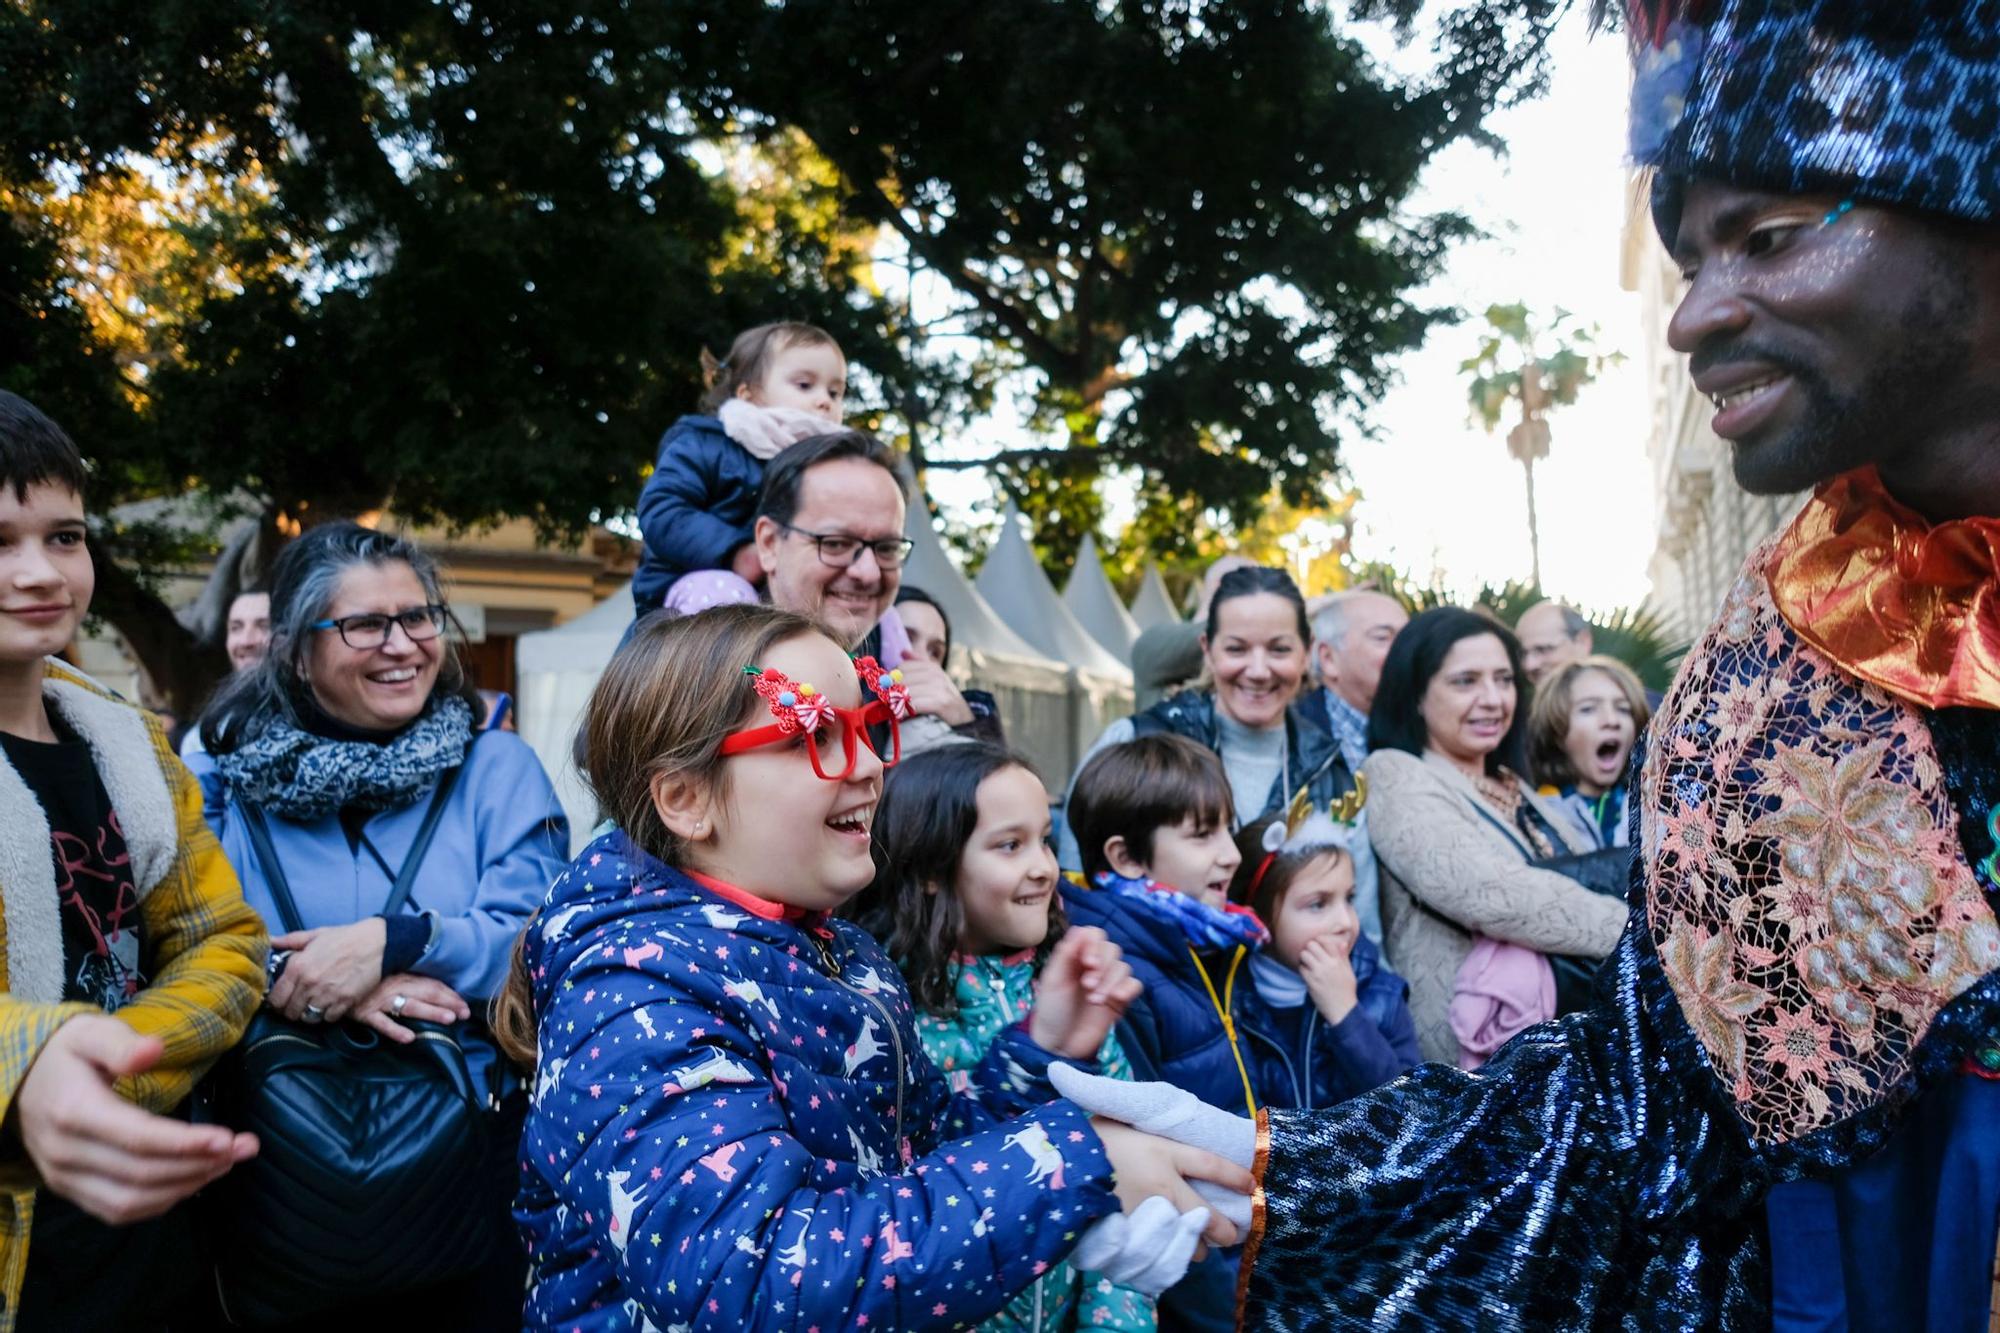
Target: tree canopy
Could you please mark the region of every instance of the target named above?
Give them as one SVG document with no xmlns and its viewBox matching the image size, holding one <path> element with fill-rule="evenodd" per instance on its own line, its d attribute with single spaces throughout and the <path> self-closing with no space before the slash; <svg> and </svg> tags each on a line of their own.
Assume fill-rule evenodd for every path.
<svg viewBox="0 0 2000 1333">
<path fill-rule="evenodd" d="M 141 7 L 33 0 L 0 11 L 0 68 L 16 109 L 0 127 L 1 384 L 34 398 L 75 433 L 94 465 L 94 505 L 198 490 L 242 504 L 273 544 L 296 525 L 390 506 L 408 520 L 466 526 L 524 516 L 554 536 L 631 507 L 661 429 L 698 397 L 698 352 L 768 318 L 807 318 L 833 331 L 859 372 L 861 417 L 936 466 L 962 466 L 959 431 L 1005 394 L 1029 428 L 992 458 L 1032 515 L 1061 514 L 1055 539 L 1070 545 L 1101 518 L 1092 482 L 1108 467 L 1133 469 L 1156 516 L 1196 506 L 1248 523 L 1266 503 L 1312 504 L 1404 352 L 1445 314 L 1414 299 L 1467 220 L 1410 214 L 1403 204 L 1427 160 L 1540 78 L 1542 40 L 1567 0 L 1456 0 L 1434 34 L 1435 60 L 1407 78 L 1369 55 L 1355 21 L 1415 24 L 1419 0 L 1089 2 L 553 0 L 167 0 Z M 138 578 L 186 536 L 139 529 L 101 533 L 102 609 L 183 707 L 221 670 L 212 623 L 185 630 Z"/>
</svg>

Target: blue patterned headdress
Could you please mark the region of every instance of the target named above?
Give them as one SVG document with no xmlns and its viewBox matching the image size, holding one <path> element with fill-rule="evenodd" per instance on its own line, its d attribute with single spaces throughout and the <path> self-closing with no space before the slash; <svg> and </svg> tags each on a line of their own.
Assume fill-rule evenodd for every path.
<svg viewBox="0 0 2000 1333">
<path fill-rule="evenodd" d="M 2000 0 L 1599 0 L 1599 14 L 1617 5 L 1630 42 L 1635 66 L 1631 113 L 1631 153 L 1636 164 L 1656 168 L 1652 202 L 1655 224 L 1670 245 L 1677 230 L 1683 192 L 1689 178 L 1707 178 L 1784 193 L 1827 192 L 1984 223 L 2000 222 Z"/>
</svg>

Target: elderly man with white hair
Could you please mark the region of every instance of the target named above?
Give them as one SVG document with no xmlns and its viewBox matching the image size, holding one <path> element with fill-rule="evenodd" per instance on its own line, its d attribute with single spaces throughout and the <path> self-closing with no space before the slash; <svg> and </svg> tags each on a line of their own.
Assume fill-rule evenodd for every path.
<svg viewBox="0 0 2000 1333">
<path fill-rule="evenodd" d="M 1406 609 L 1394 598 L 1372 589 L 1351 589 L 1314 599 L 1312 605 L 1313 663 L 1321 686 L 1300 702 L 1309 709 L 1315 696 L 1351 772 L 1358 772 L 1367 754 L 1368 716 L 1390 644 L 1409 618 Z M 1364 933 L 1379 946 L 1382 936 L 1378 896 L 1378 866 L 1367 836 L 1366 805 L 1356 821 L 1353 851 L 1356 875 L 1354 905 Z"/>
</svg>

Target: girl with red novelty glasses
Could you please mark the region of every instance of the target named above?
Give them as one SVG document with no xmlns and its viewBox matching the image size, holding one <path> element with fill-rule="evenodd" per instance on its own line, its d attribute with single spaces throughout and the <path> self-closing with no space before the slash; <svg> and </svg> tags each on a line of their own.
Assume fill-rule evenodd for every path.
<svg viewBox="0 0 2000 1333">
<path fill-rule="evenodd" d="M 965 1327 L 991 1316 L 1084 1241 L 1142 1231 L 1117 1215 L 1159 1195 L 1184 1262 L 1203 1226 L 1221 1244 L 1237 1238 L 1234 1225 L 1208 1216 L 1188 1181 L 1196 1177 L 1247 1193 L 1249 1174 L 1202 1152 L 1087 1116 L 1053 1094 L 1046 1072 L 1056 1060 L 1091 1068 L 1110 1027 L 1138 991 L 1126 964 L 1100 931 L 1073 931 L 1051 953 L 1033 1012 L 1006 1032 L 956 1095 L 921 1050 L 907 987 L 871 936 L 831 914 L 873 879 L 870 831 L 884 766 L 873 745 L 856 742 L 872 713 L 888 724 L 893 754 L 897 683 L 869 662 L 855 663 L 808 620 L 770 607 L 732 606 L 643 624 L 606 670 L 585 713 L 591 783 L 616 828 L 590 844 L 556 882 L 523 940 L 494 1024 L 511 1053 L 536 1067 L 517 1208 L 533 1261 L 523 1327 L 606 1330 L 639 1326 L 746 1329 Z M 1150 1261 L 1162 1246 L 1117 1243 L 1115 1258 Z M 828 764 L 834 727 L 842 734 L 839 772 Z"/>
<path fill-rule="evenodd" d="M 912 714 L 910 699 L 900 671 L 885 671 L 871 655 L 853 658 L 854 669 L 865 689 L 876 697 L 854 710 L 835 707 L 810 684 L 794 684 L 781 670 L 745 666 L 742 673 L 753 678 L 753 690 L 765 700 L 777 721 L 730 734 L 723 740 L 720 753 L 726 757 L 801 738 L 816 776 L 825 781 L 845 781 L 854 771 L 858 753 L 857 738 L 888 767 L 894 767 L 900 756 L 899 722 Z M 843 765 L 839 773 L 826 772 L 819 749 L 835 725 L 839 727 Z M 869 732 L 870 726 L 886 726 L 886 754 Z"/>
</svg>

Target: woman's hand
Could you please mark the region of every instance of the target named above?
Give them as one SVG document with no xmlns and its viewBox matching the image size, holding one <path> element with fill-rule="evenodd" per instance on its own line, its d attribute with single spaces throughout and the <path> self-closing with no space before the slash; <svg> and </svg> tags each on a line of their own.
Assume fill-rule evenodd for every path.
<svg viewBox="0 0 2000 1333">
<path fill-rule="evenodd" d="M 1114 1188 L 1123 1211 L 1133 1213 L 1148 1197 L 1163 1196 L 1182 1214 L 1208 1206 L 1187 1182 L 1198 1179 L 1247 1196 L 1255 1189 L 1252 1173 L 1210 1152 L 1142 1132 L 1122 1122 L 1096 1117 L 1091 1120 L 1114 1170 Z M 1213 1211 L 1202 1234 L 1209 1244 L 1231 1246 L 1243 1238 L 1231 1220 Z"/>
<path fill-rule="evenodd" d="M 382 980 L 382 962 L 387 927 L 382 917 L 370 917 L 350 925 L 292 932 L 272 939 L 272 949 L 293 951 L 276 985 L 272 989 L 267 1003 L 294 1021 L 340 1021 Z M 314 1011 L 310 1019 L 305 1015 L 309 1007 Z"/>
<path fill-rule="evenodd" d="M 1114 943 L 1097 927 L 1081 927 L 1068 930 L 1048 959 L 1037 982 L 1035 1005 L 1029 1019 L 1029 1037 L 1044 1050 L 1070 1060 L 1095 1061 L 1111 1028 L 1144 989 Z"/>
<path fill-rule="evenodd" d="M 973 721 L 973 712 L 944 668 L 926 658 L 905 658 L 897 667 L 903 674 L 903 684 L 909 694 L 912 709 L 915 714 L 936 716 L 951 726 L 961 726 Z"/>
<path fill-rule="evenodd" d="M 471 1007 L 455 990 L 437 979 L 406 973 L 385 976 L 352 1010 L 349 1017 L 400 1043 L 412 1042 L 416 1035 L 398 1019 L 443 1024 L 462 1022 L 470 1017 Z"/>
<path fill-rule="evenodd" d="M 1358 983 L 1352 968 L 1350 954 L 1327 937 L 1318 937 L 1308 942 L 1301 952 L 1299 968 L 1315 1005 L 1328 1022 L 1338 1025 L 1358 1004 Z"/>
</svg>

